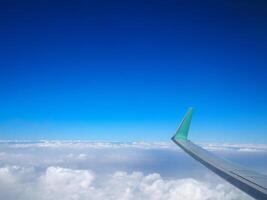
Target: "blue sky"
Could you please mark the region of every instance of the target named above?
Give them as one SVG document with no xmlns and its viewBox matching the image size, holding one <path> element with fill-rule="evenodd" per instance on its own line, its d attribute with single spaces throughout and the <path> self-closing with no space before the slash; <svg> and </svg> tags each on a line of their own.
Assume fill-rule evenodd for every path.
<svg viewBox="0 0 267 200">
<path fill-rule="evenodd" d="M 191 138 L 201 142 L 247 142 L 266 143 L 267 117 L 267 79 L 266 56 L 267 38 L 267 5 L 262 1 L 244 1 L 240 2 L 224 1 L 119 1 L 100 1 L 96 2 L 86 1 L 12 1 L 1 1 L 0 12 L 0 55 L 0 139 L 71 139 L 116 140 L 122 141 L 133 140 L 168 140 L 175 130 L 188 107 L 193 106 L 196 110 L 192 125 Z"/>
</svg>

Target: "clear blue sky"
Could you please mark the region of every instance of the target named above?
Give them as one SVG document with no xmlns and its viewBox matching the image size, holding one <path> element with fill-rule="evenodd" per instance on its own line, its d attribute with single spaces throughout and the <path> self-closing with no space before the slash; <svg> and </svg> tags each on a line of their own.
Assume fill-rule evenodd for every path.
<svg viewBox="0 0 267 200">
<path fill-rule="evenodd" d="M 267 36 L 267 4 L 263 1 L 172 1 L 148 1 L 144 0 L 124 1 L 38 1 L 2 0 L 0 6 L 0 139 L 82 139 L 105 140 L 168 140 L 178 125 L 187 108 L 192 105 L 196 110 L 192 125 L 191 138 L 196 141 L 207 142 L 248 142 L 267 143 L 267 137 Z"/>
</svg>

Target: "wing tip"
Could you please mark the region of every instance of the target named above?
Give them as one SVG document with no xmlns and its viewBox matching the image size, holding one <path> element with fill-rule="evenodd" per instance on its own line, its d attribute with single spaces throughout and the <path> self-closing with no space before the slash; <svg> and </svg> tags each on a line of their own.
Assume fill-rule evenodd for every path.
<svg viewBox="0 0 267 200">
<path fill-rule="evenodd" d="M 191 122 L 194 109 L 193 107 L 189 107 L 188 110 L 185 115 L 180 125 L 175 134 L 171 139 L 174 141 L 179 140 L 187 140 Z"/>
</svg>

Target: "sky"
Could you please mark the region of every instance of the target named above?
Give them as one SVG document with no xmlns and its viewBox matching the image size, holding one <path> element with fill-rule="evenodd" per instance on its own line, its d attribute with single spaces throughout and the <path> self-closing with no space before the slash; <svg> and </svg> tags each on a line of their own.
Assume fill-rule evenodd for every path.
<svg viewBox="0 0 267 200">
<path fill-rule="evenodd" d="M 120 141 L 167 141 L 174 133 L 188 107 L 195 107 L 190 138 L 195 141 L 202 142 L 266 143 L 267 117 L 267 67 L 266 49 L 267 45 L 267 4 L 263 1 L 230 1 L 226 0 L 196 1 L 153 0 L 115 1 L 58 1 L 42 0 L 38 1 L 0 0 L 0 139 L 38 140 L 43 139 L 62 139 Z"/>
<path fill-rule="evenodd" d="M 49 141 L 36 142 L 10 141 L 0 141 L 0 193 L 2 198 L 6 200 L 33 200 L 37 199 L 44 200 L 100 200 L 104 199 L 113 200 L 131 200 L 136 199 L 159 200 L 239 200 L 251 200 L 253 199 L 216 175 L 186 154 L 172 142 L 114 142 L 70 141 Z M 262 173 L 267 173 L 266 165 L 267 145 L 221 144 L 202 144 L 202 147 L 218 155 Z"/>
</svg>

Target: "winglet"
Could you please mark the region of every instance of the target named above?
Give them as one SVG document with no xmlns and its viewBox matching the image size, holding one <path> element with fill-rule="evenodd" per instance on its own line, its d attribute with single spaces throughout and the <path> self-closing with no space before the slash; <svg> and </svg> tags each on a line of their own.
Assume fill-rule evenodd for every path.
<svg viewBox="0 0 267 200">
<path fill-rule="evenodd" d="M 176 133 L 172 138 L 172 140 L 187 140 L 189 130 L 191 122 L 193 112 L 193 108 L 189 108 L 179 127 L 176 132 Z"/>
</svg>

